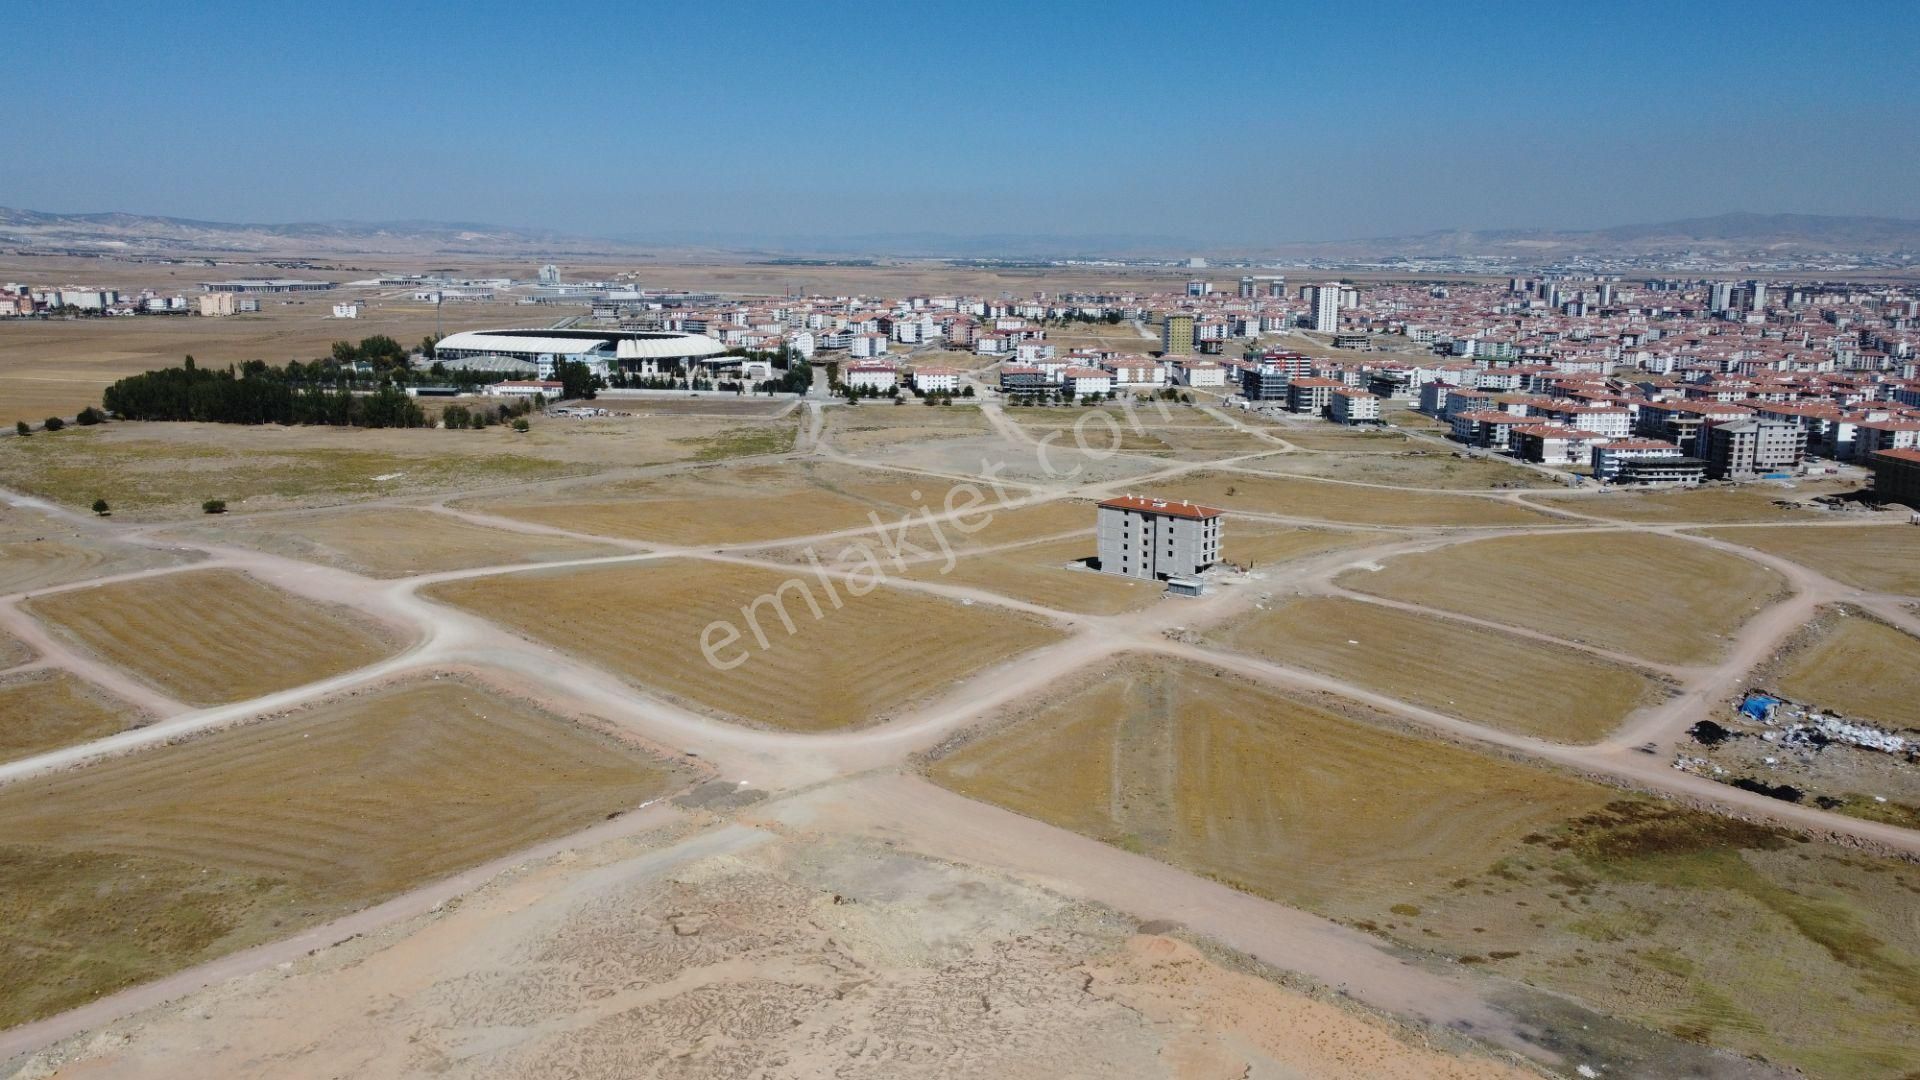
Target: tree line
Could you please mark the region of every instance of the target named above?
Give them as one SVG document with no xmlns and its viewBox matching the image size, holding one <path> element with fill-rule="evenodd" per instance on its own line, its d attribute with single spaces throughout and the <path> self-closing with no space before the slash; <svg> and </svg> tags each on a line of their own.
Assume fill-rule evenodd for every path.
<svg viewBox="0 0 1920 1080">
<path fill-rule="evenodd" d="M 107 388 L 102 401 L 108 412 L 129 420 L 368 427 L 423 427 L 429 422 L 417 403 L 398 387 L 384 380 L 371 393 L 354 393 L 355 381 L 330 365 L 293 362 L 279 369 L 258 360 L 222 370 L 199 368 L 190 355 L 180 367 L 160 369 L 121 379 Z"/>
</svg>

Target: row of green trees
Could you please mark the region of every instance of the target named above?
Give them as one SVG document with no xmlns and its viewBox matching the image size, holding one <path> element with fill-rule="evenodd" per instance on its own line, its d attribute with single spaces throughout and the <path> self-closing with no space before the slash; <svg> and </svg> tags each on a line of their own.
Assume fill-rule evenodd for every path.
<svg viewBox="0 0 1920 1080">
<path fill-rule="evenodd" d="M 223 370 L 201 369 L 188 357 L 183 365 L 124 378 L 109 386 L 102 397 L 107 411 L 131 420 L 370 427 L 422 427 L 428 421 L 416 402 L 389 381 L 368 393 L 355 393 L 353 380 L 340 378 L 337 370 L 293 363 L 278 369 L 257 360 Z"/>
</svg>

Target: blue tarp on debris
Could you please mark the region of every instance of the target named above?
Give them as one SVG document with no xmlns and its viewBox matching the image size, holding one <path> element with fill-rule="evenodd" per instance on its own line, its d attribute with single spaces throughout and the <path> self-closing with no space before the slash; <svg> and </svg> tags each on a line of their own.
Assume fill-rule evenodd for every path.
<svg viewBox="0 0 1920 1080">
<path fill-rule="evenodd" d="M 1764 721 L 1768 716 L 1773 708 L 1780 703 L 1779 699 L 1761 695 L 1751 695 L 1745 699 L 1739 707 L 1739 711 L 1757 721 Z"/>
</svg>

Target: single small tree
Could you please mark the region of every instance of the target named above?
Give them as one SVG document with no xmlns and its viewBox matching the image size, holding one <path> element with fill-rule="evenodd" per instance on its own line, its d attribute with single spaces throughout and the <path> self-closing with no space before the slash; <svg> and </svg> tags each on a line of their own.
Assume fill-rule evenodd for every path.
<svg viewBox="0 0 1920 1080">
<path fill-rule="evenodd" d="M 202 507 L 204 513 L 209 514 L 225 514 L 227 507 L 226 501 L 219 499 L 210 499 L 203 502 Z"/>
<path fill-rule="evenodd" d="M 92 426 L 101 423 L 105 418 L 104 414 L 96 408 L 90 406 L 80 411 L 76 417 L 76 423 L 82 426 Z"/>
<path fill-rule="evenodd" d="M 99 516 L 107 516 L 111 513 L 109 505 L 106 500 L 98 498 L 92 503 L 92 511 Z"/>
<path fill-rule="evenodd" d="M 530 423 L 523 417 L 514 419 L 511 426 L 515 432 L 524 433 L 530 431 Z"/>
<path fill-rule="evenodd" d="M 31 429 L 29 424 L 24 421 L 16 421 L 15 429 L 18 436 L 27 436 L 31 434 Z"/>
<path fill-rule="evenodd" d="M 59 417 L 48 417 L 45 421 L 43 426 L 45 431 L 52 432 L 56 432 L 60 430 L 65 426 L 65 422 Z"/>
</svg>

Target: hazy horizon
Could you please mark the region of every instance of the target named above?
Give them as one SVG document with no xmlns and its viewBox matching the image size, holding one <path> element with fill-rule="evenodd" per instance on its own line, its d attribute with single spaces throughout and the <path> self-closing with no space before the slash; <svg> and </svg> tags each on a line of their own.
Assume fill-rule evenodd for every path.
<svg viewBox="0 0 1920 1080">
<path fill-rule="evenodd" d="M 849 8 L 803 15 L 786 6 L 728 6 L 704 22 L 656 19 L 648 9 L 353 5 L 251 11 L 244 20 L 165 22 L 134 5 L 28 9 L 0 49 L 0 87 L 18 107 L 0 152 L 0 205 L 62 213 L 118 211 L 224 222 L 469 222 L 615 239 L 697 234 L 784 237 L 918 233 L 1178 238 L 1214 248 L 1381 237 L 1445 230 L 1586 229 L 1746 212 L 1915 217 L 1910 180 L 1920 160 L 1920 74 L 1861 61 L 1861 36 L 1898 41 L 1920 30 L 1920 7 L 1867 3 L 1834 30 L 1808 29 L 1805 9 L 1775 3 L 1701 4 L 1678 10 L 1634 3 L 1592 11 L 1516 5 L 1432 11 L 1415 4 L 1360 5 L 1335 13 L 1217 5 L 1170 20 L 1148 5 L 952 10 Z"/>
</svg>

